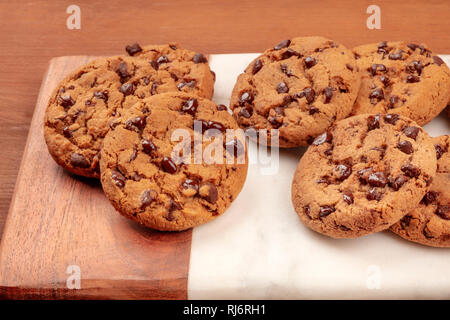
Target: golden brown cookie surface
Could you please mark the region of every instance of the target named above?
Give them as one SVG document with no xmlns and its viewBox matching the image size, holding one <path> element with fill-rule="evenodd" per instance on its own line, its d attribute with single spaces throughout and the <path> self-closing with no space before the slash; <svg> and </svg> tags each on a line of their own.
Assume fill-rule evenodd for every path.
<svg viewBox="0 0 450 320">
<path fill-rule="evenodd" d="M 447 135 L 433 138 L 436 151 L 437 163 L 437 172 L 434 178 L 430 189 L 416 208 L 391 227 L 392 231 L 407 240 L 435 247 L 450 247 L 450 149 L 450 137 Z"/>
<path fill-rule="evenodd" d="M 350 113 L 359 88 L 360 78 L 352 53 L 342 45 L 331 40 L 320 37 L 304 37 L 286 40 L 272 48 L 267 50 L 250 64 L 238 78 L 233 91 L 230 104 L 234 116 L 242 128 L 264 129 L 269 131 L 267 136 L 271 138 L 270 129 L 279 129 L 279 147 L 293 147 L 306 145 L 336 120 L 342 119 Z"/>
<path fill-rule="evenodd" d="M 450 72 L 448 67 L 442 59 L 431 52 L 427 45 L 401 42 L 383 42 L 376 44 L 363 45 L 353 49 L 362 77 L 361 87 L 352 114 L 394 113 L 406 116 L 415 121 L 420 125 L 424 125 L 430 121 L 442 111 L 450 100 Z"/>
<path fill-rule="evenodd" d="M 410 119 L 393 114 L 387 115 L 359 115 L 342 120 L 336 123 L 326 132 L 318 137 L 300 160 L 292 183 L 292 200 L 295 210 L 304 224 L 315 231 L 336 238 L 353 238 L 387 229 L 415 207 L 429 189 L 429 186 L 436 171 L 436 159 L 434 146 L 427 133 Z"/>
<path fill-rule="evenodd" d="M 101 181 L 105 193 L 115 208 L 123 215 L 149 227 L 160 230 L 184 230 L 209 221 L 223 213 L 237 196 L 242 188 L 245 180 L 248 166 L 246 153 L 243 148 L 246 142 L 239 139 L 226 139 L 227 129 L 238 129 L 237 123 L 230 114 L 209 100 L 181 93 L 164 93 L 144 100 L 139 104 L 121 115 L 105 138 L 101 159 Z M 182 153 L 185 158 L 181 161 L 177 161 L 181 139 L 172 137 L 185 133 L 189 138 Z M 197 143 L 192 142 L 194 135 L 201 138 L 203 133 L 204 139 Z M 202 158 L 194 158 L 201 153 Z"/>
</svg>

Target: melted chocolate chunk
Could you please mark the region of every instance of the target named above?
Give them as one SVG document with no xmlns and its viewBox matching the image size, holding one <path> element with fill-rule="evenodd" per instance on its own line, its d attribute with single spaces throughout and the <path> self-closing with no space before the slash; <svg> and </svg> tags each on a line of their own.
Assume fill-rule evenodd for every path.
<svg viewBox="0 0 450 320">
<path fill-rule="evenodd" d="M 274 47 L 274 50 L 280 50 L 289 46 L 291 42 L 290 40 L 285 40 L 281 42 Z"/>
<path fill-rule="evenodd" d="M 401 141 L 397 144 L 397 148 L 402 151 L 402 152 L 406 154 L 410 154 L 414 152 L 413 146 L 412 146 L 411 142 L 407 141 Z"/>
<path fill-rule="evenodd" d="M 384 116 L 384 118 L 385 122 L 390 124 L 395 125 L 399 118 L 399 115 L 395 114 L 388 114 Z"/>
<path fill-rule="evenodd" d="M 206 57 L 202 54 L 200 53 L 196 53 L 198 54 L 195 54 L 193 58 L 193 62 L 196 64 L 203 63 L 207 63 L 208 61 Z"/>
<path fill-rule="evenodd" d="M 125 186 L 126 179 L 123 174 L 118 171 L 114 170 L 112 170 L 111 173 L 111 178 L 114 182 L 117 187 L 122 188 Z"/>
<path fill-rule="evenodd" d="M 343 198 L 344 202 L 346 202 L 348 204 L 352 204 L 354 201 L 354 197 L 352 193 L 347 191 L 343 193 Z"/>
<path fill-rule="evenodd" d="M 329 131 L 325 132 L 320 135 L 313 141 L 312 145 L 313 145 L 317 146 L 322 144 L 326 142 L 330 143 L 332 140 L 332 135 Z"/>
<path fill-rule="evenodd" d="M 263 66 L 261 60 L 258 59 L 258 61 L 257 59 L 253 65 L 252 72 L 253 76 L 254 75 L 261 70 L 262 66 Z"/>
<path fill-rule="evenodd" d="M 198 104 L 198 103 L 197 99 L 193 98 L 187 100 L 182 104 L 181 109 L 182 111 L 191 115 L 194 116 L 197 110 Z"/>
<path fill-rule="evenodd" d="M 425 205 L 429 205 L 435 201 L 436 201 L 437 197 L 438 197 L 439 193 L 435 191 L 430 191 L 425 194 L 426 195 L 422 198 L 421 203 L 423 203 Z"/>
<path fill-rule="evenodd" d="M 70 162 L 72 166 L 82 168 L 88 168 L 90 167 L 90 163 L 82 154 L 76 153 L 72 153 L 70 158 Z"/>
<path fill-rule="evenodd" d="M 320 208 L 319 217 L 325 217 L 329 215 L 335 211 L 335 207 L 333 206 L 325 205 L 327 206 L 321 206 Z"/>
<path fill-rule="evenodd" d="M 420 131 L 421 130 L 417 127 L 413 126 L 414 127 L 405 127 L 407 128 L 403 129 L 403 133 L 408 137 L 412 139 L 416 140 L 417 136 Z"/>
<path fill-rule="evenodd" d="M 394 179 L 390 179 L 389 184 L 390 187 L 397 191 L 408 181 L 408 178 L 404 175 L 400 174 L 402 175 L 400 175 Z"/>
<path fill-rule="evenodd" d="M 142 49 L 138 43 L 134 43 L 130 45 L 127 45 L 126 48 L 126 52 L 131 56 L 136 55 L 134 54 L 138 53 L 142 51 Z"/>
<path fill-rule="evenodd" d="M 405 173 L 405 175 L 411 178 L 416 178 L 420 175 L 421 171 L 418 167 L 416 167 L 411 164 L 406 164 L 401 167 L 401 171 Z"/>
<path fill-rule="evenodd" d="M 141 202 L 141 209 L 144 209 L 150 205 L 155 200 L 157 196 L 157 192 L 151 189 L 147 190 L 144 190 L 142 193 L 140 198 Z"/>
<path fill-rule="evenodd" d="M 368 117 L 367 123 L 368 127 L 368 131 L 369 131 L 380 128 L 380 115 L 378 114 L 374 116 L 372 116 L 372 115 Z"/>
</svg>

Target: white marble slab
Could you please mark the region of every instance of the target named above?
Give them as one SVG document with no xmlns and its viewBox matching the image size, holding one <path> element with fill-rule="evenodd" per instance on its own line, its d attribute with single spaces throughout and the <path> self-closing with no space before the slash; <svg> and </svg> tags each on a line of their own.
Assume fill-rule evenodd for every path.
<svg viewBox="0 0 450 320">
<path fill-rule="evenodd" d="M 306 148 L 280 150 L 279 172 L 271 175 L 263 175 L 260 166 L 254 164 L 250 165 L 246 183 L 241 193 L 226 213 L 212 222 L 194 229 L 193 234 L 188 289 L 188 299 L 339 299 L 450 298 L 450 250 L 427 247 L 408 242 L 387 231 L 356 239 L 336 240 L 318 234 L 306 228 L 297 217 L 290 200 L 292 178 L 298 162 Z M 210 56 L 211 67 L 217 74 L 214 101 L 228 105 L 232 89 L 238 75 L 257 54 L 227 54 Z M 450 120 L 442 114 L 425 127 L 431 136 L 450 134 Z M 442 56 L 449 66 L 450 56 Z"/>
</svg>

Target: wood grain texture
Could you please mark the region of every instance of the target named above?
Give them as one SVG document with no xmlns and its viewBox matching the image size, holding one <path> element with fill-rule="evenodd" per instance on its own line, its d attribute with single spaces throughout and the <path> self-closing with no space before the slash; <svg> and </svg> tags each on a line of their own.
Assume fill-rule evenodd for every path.
<svg viewBox="0 0 450 320">
<path fill-rule="evenodd" d="M 58 57 L 52 60 L 42 85 L 26 146 L 0 249 L 0 298 L 17 298 L 64 299 L 68 298 L 149 299 L 187 299 L 187 276 L 190 256 L 191 232 L 169 233 L 152 231 L 127 220 L 116 213 L 103 193 L 98 180 L 75 177 L 57 166 L 48 153 L 43 136 L 43 118 L 48 98 L 59 81 L 69 72 L 88 61 L 89 57 Z M 66 282 L 69 276 L 66 272 L 69 265 L 78 265 L 81 270 L 81 290 L 67 290 Z"/>
<path fill-rule="evenodd" d="M 71 1 L 61 0 L 51 1 L 41 0 L 27 1 L 0 1 L 0 55 L 2 71 L 0 75 L 0 149 L 2 153 L 0 164 L 0 234 L 5 221 L 29 126 L 43 74 L 51 57 L 67 55 L 106 55 L 122 52 L 125 45 L 134 41 L 142 43 L 165 43 L 169 41 L 177 41 L 189 48 L 206 53 L 230 53 L 259 52 L 285 38 L 301 35 L 323 35 L 337 40 L 350 47 L 358 44 L 386 40 L 398 40 L 425 41 L 438 53 L 450 53 L 450 0 L 430 0 L 398 1 L 380 0 L 374 2 L 381 7 L 382 30 L 367 30 L 366 25 L 366 8 L 374 1 L 334 0 L 235 0 L 219 1 L 193 0 L 188 2 L 180 0 L 131 0 L 127 1 L 111 0 L 90 1 L 86 0 Z M 67 30 L 66 25 L 66 7 L 75 3 L 81 7 L 81 30 Z"/>
</svg>

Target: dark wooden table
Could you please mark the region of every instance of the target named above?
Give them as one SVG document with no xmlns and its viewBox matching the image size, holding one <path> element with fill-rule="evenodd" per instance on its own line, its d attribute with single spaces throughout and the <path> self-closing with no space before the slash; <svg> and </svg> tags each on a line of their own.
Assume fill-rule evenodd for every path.
<svg viewBox="0 0 450 320">
<path fill-rule="evenodd" d="M 259 52 L 283 39 L 300 35 L 322 35 L 336 40 L 350 47 L 362 43 L 401 39 L 427 43 L 438 53 L 450 53 L 450 0 L 376 1 L 381 10 L 381 30 L 369 30 L 365 24 L 369 15 L 365 10 L 374 1 L 331 0 L 255 1 L 240 0 L 212 1 L 111 0 L 105 1 L 36 1 L 0 1 L 0 148 L 1 152 L 0 171 L 0 235 L 4 226 L 41 80 L 51 57 L 66 55 L 103 55 L 121 53 L 126 44 L 136 41 L 145 44 L 176 41 L 188 48 L 205 53 Z M 69 30 L 65 24 L 69 15 L 65 11 L 70 4 L 77 4 L 81 9 L 81 30 Z"/>
</svg>

